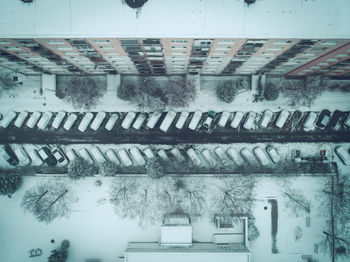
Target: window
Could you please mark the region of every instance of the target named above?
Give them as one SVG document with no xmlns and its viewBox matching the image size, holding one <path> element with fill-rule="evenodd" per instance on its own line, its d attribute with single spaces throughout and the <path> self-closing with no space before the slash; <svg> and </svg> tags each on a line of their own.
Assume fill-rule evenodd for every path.
<svg viewBox="0 0 350 262">
<path fill-rule="evenodd" d="M 79 55 L 77 53 L 73 52 L 64 52 L 64 55 Z"/>
<path fill-rule="evenodd" d="M 57 40 L 48 40 L 47 43 L 53 45 L 58 45 L 65 44 L 63 41 Z"/>
<path fill-rule="evenodd" d="M 114 46 L 99 46 L 100 49 L 105 50 L 111 50 L 115 49 Z"/>
<path fill-rule="evenodd" d="M 337 44 L 336 42 L 332 41 L 327 41 L 323 42 L 319 45 L 329 46 L 333 46 Z"/>
<path fill-rule="evenodd" d="M 347 54 L 340 54 L 336 55 L 336 57 L 344 58 L 350 56 Z"/>
<path fill-rule="evenodd" d="M 10 43 L 4 40 L 0 40 L 0 44 L 2 45 L 4 44 L 8 44 Z"/>
<path fill-rule="evenodd" d="M 183 56 L 187 53 L 185 52 L 172 52 L 172 55 L 179 55 Z"/>
<path fill-rule="evenodd" d="M 5 46 L 6 49 L 10 51 L 13 51 L 22 50 L 22 49 L 16 46 Z"/>
<path fill-rule="evenodd" d="M 283 48 L 275 47 L 271 47 L 266 50 L 271 51 L 281 51 L 282 49 Z"/>
<path fill-rule="evenodd" d="M 331 58 L 333 59 L 328 59 L 325 61 L 330 62 L 337 62 L 338 60 L 339 59 Z"/>
<path fill-rule="evenodd" d="M 277 45 L 287 45 L 292 42 L 288 40 L 279 40 L 277 41 L 276 41 L 272 44 Z"/>
<path fill-rule="evenodd" d="M 185 50 L 188 48 L 185 46 L 172 46 L 171 48 L 175 50 Z"/>
<path fill-rule="evenodd" d="M 108 55 L 119 55 L 119 53 L 117 52 L 106 52 L 103 54 Z"/>
<path fill-rule="evenodd" d="M 323 66 L 328 66 L 329 64 L 330 63 L 321 62 L 323 63 L 319 63 L 316 65 Z"/>
<path fill-rule="evenodd" d="M 73 50 L 71 47 L 67 46 L 59 46 L 61 47 L 57 47 L 56 49 L 62 51 Z"/>
<path fill-rule="evenodd" d="M 110 40 L 93 40 L 95 44 L 109 44 L 110 42 Z"/>
<path fill-rule="evenodd" d="M 211 45 L 212 44 L 212 40 L 195 40 L 194 43 L 194 45 Z"/>
<path fill-rule="evenodd" d="M 219 51 L 222 50 L 222 51 L 226 50 L 230 50 L 232 48 L 228 46 L 229 47 L 217 47 L 214 49 Z"/>
<path fill-rule="evenodd" d="M 234 40 L 230 40 L 226 39 L 228 40 L 220 40 L 219 39 L 218 44 L 234 44 Z"/>
<path fill-rule="evenodd" d="M 162 50 L 161 46 L 146 46 L 144 47 L 145 51 L 158 51 L 158 52 Z"/>
<path fill-rule="evenodd" d="M 189 42 L 186 40 L 171 40 L 171 43 L 175 44 L 179 44 L 182 43 L 180 44 L 185 43 Z"/>
</svg>

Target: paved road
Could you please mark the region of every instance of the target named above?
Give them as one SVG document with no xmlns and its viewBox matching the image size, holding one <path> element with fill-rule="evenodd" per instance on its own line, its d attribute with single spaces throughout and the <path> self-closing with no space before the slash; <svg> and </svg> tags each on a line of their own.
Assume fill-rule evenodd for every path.
<svg viewBox="0 0 350 262">
<path fill-rule="evenodd" d="M 152 144 L 169 144 L 192 143 L 246 143 L 269 142 L 350 142 L 350 130 L 326 132 L 321 130 L 310 132 L 299 131 L 295 132 L 282 131 L 277 129 L 270 129 L 251 131 L 238 131 L 231 128 L 215 129 L 209 134 L 205 132 L 196 132 L 189 130 L 171 130 L 167 133 L 157 130 L 136 130 L 132 129 L 128 131 L 121 129 L 117 129 L 109 132 L 101 128 L 101 130 L 96 132 L 90 129 L 83 133 L 76 130 L 72 130 L 66 133 L 62 130 L 50 131 L 41 131 L 36 129 L 22 128 L 9 128 L 0 130 L 0 143 L 22 143 L 45 144 L 65 144 L 96 143 L 105 144 L 112 143 L 116 144 L 127 143 Z"/>
</svg>

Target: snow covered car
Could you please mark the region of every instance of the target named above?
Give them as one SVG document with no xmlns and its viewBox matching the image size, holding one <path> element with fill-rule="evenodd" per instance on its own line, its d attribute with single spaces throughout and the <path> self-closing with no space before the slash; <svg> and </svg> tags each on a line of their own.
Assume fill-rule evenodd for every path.
<svg viewBox="0 0 350 262">
<path fill-rule="evenodd" d="M 217 156 L 223 165 L 223 166 L 228 167 L 231 165 L 231 162 L 224 149 L 220 146 L 219 146 L 215 148 L 214 151 Z"/>
<path fill-rule="evenodd" d="M 151 159 L 156 157 L 153 151 L 150 147 L 146 147 L 148 148 L 143 149 L 143 154 L 149 159 Z"/>
<path fill-rule="evenodd" d="M 219 120 L 217 124 L 218 126 L 223 128 L 227 125 L 226 124 L 230 117 L 230 112 L 227 111 L 223 111 L 220 116 Z"/>
<path fill-rule="evenodd" d="M 168 161 L 169 159 L 167 154 L 165 150 L 163 149 L 159 149 L 157 153 L 161 160 L 162 159 L 164 161 Z"/>
<path fill-rule="evenodd" d="M 109 131 L 111 131 L 115 125 L 118 119 L 119 119 L 119 115 L 117 113 L 113 113 L 108 120 L 105 126 L 105 129 Z"/>
<path fill-rule="evenodd" d="M 47 147 L 45 146 L 38 150 L 38 153 L 43 161 L 49 166 L 55 166 L 57 165 L 57 161 L 55 157 L 52 155 L 51 150 Z"/>
<path fill-rule="evenodd" d="M 0 147 L 0 154 L 3 158 L 5 160 L 11 165 L 14 166 L 18 165 L 19 161 L 17 157 L 11 148 L 8 144 L 6 144 L 2 147 Z"/>
<path fill-rule="evenodd" d="M 216 115 L 217 114 L 213 111 L 209 111 L 207 116 L 204 122 L 203 123 L 203 127 L 208 130 L 211 128 L 212 124 L 213 121 Z"/>
<path fill-rule="evenodd" d="M 213 168 L 217 166 L 217 162 L 214 157 L 208 149 L 203 149 L 201 152 L 204 158 L 207 162 L 210 165 L 208 166 Z"/>
<path fill-rule="evenodd" d="M 78 127 L 78 130 L 81 132 L 85 132 L 87 128 L 91 122 L 94 117 L 94 114 L 90 112 L 89 112 L 85 114 Z"/>
<path fill-rule="evenodd" d="M 28 126 L 26 127 L 32 128 L 36 125 L 39 120 L 41 116 L 41 112 L 34 112 L 34 114 L 33 112 L 28 120 L 26 125 Z"/>
<path fill-rule="evenodd" d="M 272 161 L 272 162 L 277 163 L 281 160 L 281 158 L 277 151 L 273 146 L 270 145 L 266 147 L 266 152 L 267 152 L 269 156 Z"/>
<path fill-rule="evenodd" d="M 189 129 L 194 130 L 197 128 L 198 124 L 200 121 L 202 116 L 202 112 L 198 111 L 195 111 L 189 124 Z"/>
<path fill-rule="evenodd" d="M 29 113 L 26 111 L 22 111 L 17 117 L 14 123 L 15 126 L 19 128 L 22 127 L 23 124 L 27 117 L 28 117 Z"/>
<path fill-rule="evenodd" d="M 178 148 L 175 147 L 171 149 L 170 152 L 178 162 L 185 162 L 186 160 L 185 158 Z"/>
<path fill-rule="evenodd" d="M 146 126 L 151 129 L 153 129 L 157 123 L 160 118 L 162 114 L 161 112 L 153 112 L 149 117 L 147 121 L 147 122 Z"/>
<path fill-rule="evenodd" d="M 89 164 L 91 165 L 94 164 L 94 161 L 90 154 L 87 150 L 86 148 L 83 148 L 79 150 L 79 154 L 81 157 L 83 159 Z"/>
<path fill-rule="evenodd" d="M 186 153 L 189 158 L 195 166 L 201 166 L 202 164 L 202 162 L 200 158 L 196 152 L 193 148 L 191 148 L 187 150 Z"/>
<path fill-rule="evenodd" d="M 344 165 L 349 165 L 350 163 L 350 158 L 349 153 L 344 149 L 345 148 L 341 146 L 337 146 L 334 150 L 337 155 L 341 161 L 342 161 Z"/>
<path fill-rule="evenodd" d="M 92 156 L 96 161 L 99 164 L 101 164 L 107 161 L 107 160 L 101 151 L 98 147 L 92 147 L 90 150 Z"/>
<path fill-rule="evenodd" d="M 234 128 L 238 128 L 238 127 L 240 124 L 243 118 L 244 114 L 244 112 L 241 112 L 239 111 L 235 113 L 231 123 L 231 127 Z"/>
<path fill-rule="evenodd" d="M 139 149 L 140 148 L 138 148 L 134 146 L 135 147 L 133 147 L 129 150 L 131 157 L 132 155 L 133 160 L 135 160 L 135 164 L 137 164 L 139 166 L 144 166 L 146 165 L 146 161 L 144 157 L 142 155 Z"/>
<path fill-rule="evenodd" d="M 1 122 L 1 126 L 4 128 L 7 128 L 12 122 L 16 117 L 17 115 L 17 113 L 13 111 L 9 111 L 4 117 Z"/>
<path fill-rule="evenodd" d="M 265 166 L 269 164 L 270 163 L 269 159 L 264 151 L 261 147 L 258 146 L 253 149 L 253 152 L 256 157 L 261 165 Z"/>
<path fill-rule="evenodd" d="M 176 112 L 172 111 L 168 111 L 168 112 L 165 117 L 160 126 L 159 129 L 164 132 L 167 132 L 174 120 L 176 116 Z"/>
<path fill-rule="evenodd" d="M 305 130 L 309 130 L 313 128 L 315 123 L 317 119 L 317 114 L 314 112 L 309 112 L 309 113 L 306 118 L 303 124 L 304 131 Z"/>
<path fill-rule="evenodd" d="M 42 116 L 40 120 L 37 125 L 38 129 L 40 129 L 44 130 L 48 125 L 53 115 L 53 113 L 51 112 L 45 112 Z"/>
<path fill-rule="evenodd" d="M 330 120 L 331 114 L 332 113 L 328 110 L 322 110 L 317 121 L 316 122 L 316 126 L 320 128 L 325 128 L 328 124 Z"/>
<path fill-rule="evenodd" d="M 244 160 L 243 159 L 234 148 L 230 147 L 231 148 L 227 149 L 227 153 L 231 158 L 233 161 L 237 166 L 242 166 L 240 165 L 244 164 Z"/>
<path fill-rule="evenodd" d="M 187 111 L 182 111 L 178 120 L 175 126 L 178 129 L 182 129 L 189 115 L 189 112 Z"/>
<path fill-rule="evenodd" d="M 106 116 L 106 113 L 104 112 L 98 112 L 95 118 L 90 126 L 91 129 L 95 131 L 99 128 Z"/>
<path fill-rule="evenodd" d="M 24 166 L 29 165 L 31 162 L 31 160 L 24 148 L 21 146 L 16 146 L 14 150 L 14 152 L 16 155 L 19 161 L 19 165 Z"/>
<path fill-rule="evenodd" d="M 255 164 L 256 162 L 255 158 L 251 151 L 249 149 L 245 148 L 244 148 L 242 149 L 241 149 L 240 153 L 244 160 L 245 159 L 248 163 L 252 164 Z"/>
<path fill-rule="evenodd" d="M 105 154 L 109 161 L 110 161 L 116 165 L 120 166 L 119 165 L 121 164 L 119 159 L 117 155 L 113 149 L 108 149 L 110 150 L 107 150 Z"/>
<path fill-rule="evenodd" d="M 133 121 L 136 116 L 136 113 L 134 112 L 128 112 L 123 121 L 121 126 L 123 127 L 121 128 L 128 129 L 129 129 L 129 128 L 131 125 Z"/>
<path fill-rule="evenodd" d="M 57 161 L 57 165 L 61 166 L 65 166 L 68 165 L 69 161 L 61 149 L 57 147 L 54 147 L 51 151 L 53 156 L 54 156 Z"/>
<path fill-rule="evenodd" d="M 254 112 L 249 112 L 249 113 L 246 118 L 244 122 L 243 127 L 245 129 L 249 129 L 247 130 L 253 129 L 254 125 L 255 117 L 256 117 L 256 113 Z"/>
<path fill-rule="evenodd" d="M 123 166 L 127 167 L 131 167 L 132 165 L 133 164 L 131 159 L 129 155 L 125 149 L 121 149 L 117 151 L 117 154 L 120 160 L 123 165 Z"/>
<path fill-rule="evenodd" d="M 36 149 L 33 149 L 28 151 L 28 154 L 32 161 L 31 164 L 33 166 L 39 166 L 43 165 L 44 162 L 43 161 L 39 155 Z"/>
<path fill-rule="evenodd" d="M 76 113 L 70 113 L 64 125 L 63 126 L 64 129 L 68 131 L 72 128 L 73 125 L 76 121 L 78 117 Z"/>
<path fill-rule="evenodd" d="M 64 111 L 59 111 L 54 119 L 53 124 L 52 122 L 52 127 L 56 129 L 58 129 L 64 119 L 66 115 L 66 112 Z"/>
<path fill-rule="evenodd" d="M 71 162 L 79 158 L 79 157 L 75 151 L 73 150 L 75 149 L 70 149 L 66 150 L 65 154 L 70 162 Z"/>
<path fill-rule="evenodd" d="M 277 119 L 276 122 L 276 127 L 280 128 L 284 128 L 283 127 L 287 120 L 290 114 L 287 110 L 282 110 L 279 114 Z"/>
<path fill-rule="evenodd" d="M 132 127 L 137 130 L 139 130 L 142 126 L 146 119 L 147 118 L 145 114 L 141 113 L 137 116 L 137 117 Z"/>
<path fill-rule="evenodd" d="M 273 115 L 273 112 L 269 110 L 265 110 L 263 113 L 263 114 L 260 119 L 259 123 L 259 127 L 264 128 L 266 128 L 272 119 Z"/>
</svg>

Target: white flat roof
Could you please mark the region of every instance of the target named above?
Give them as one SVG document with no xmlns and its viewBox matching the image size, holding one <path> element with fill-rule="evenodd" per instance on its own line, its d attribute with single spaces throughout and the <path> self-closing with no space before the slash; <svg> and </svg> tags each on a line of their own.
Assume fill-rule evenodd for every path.
<svg viewBox="0 0 350 262">
<path fill-rule="evenodd" d="M 130 37 L 149 38 L 179 38 L 183 37 L 196 38 L 319 38 L 350 38 L 350 0 L 258 0 L 249 6 L 241 0 L 148 0 L 137 16 L 136 10 L 129 7 L 120 0 L 35 0 L 30 4 L 24 3 L 19 0 L 1 0 L 0 7 L 0 38 L 30 38 L 39 37 L 48 38 L 109 37 L 126 38 Z"/>
</svg>

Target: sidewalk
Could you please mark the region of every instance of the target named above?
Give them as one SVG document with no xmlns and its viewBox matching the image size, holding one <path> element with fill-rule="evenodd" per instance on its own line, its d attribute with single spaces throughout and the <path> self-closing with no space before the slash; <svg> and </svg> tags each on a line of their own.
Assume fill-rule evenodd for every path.
<svg viewBox="0 0 350 262">
<path fill-rule="evenodd" d="M 302 111 L 319 111 L 323 109 L 349 111 L 350 109 L 350 92 L 330 91 L 325 91 L 316 99 L 311 107 L 294 107 L 288 106 L 287 99 L 280 94 L 280 97 L 275 101 L 252 102 L 252 95 L 250 91 L 244 92 L 238 95 L 232 103 L 226 103 L 222 102 L 216 97 L 215 88 L 218 79 L 229 78 L 231 77 L 209 76 L 203 76 L 201 79 L 201 90 L 195 102 L 184 110 L 191 111 L 199 110 L 205 112 L 211 110 L 219 112 L 224 110 L 231 111 L 254 111 L 258 112 L 267 109 L 274 111 L 278 111 L 284 109 L 292 111 L 298 109 Z M 73 106 L 60 99 L 55 96 L 55 80 L 42 81 L 42 76 L 26 76 L 21 79 L 24 84 L 8 92 L 8 95 L 5 91 L 0 99 L 0 113 L 5 114 L 7 111 L 12 110 L 19 112 L 24 110 L 29 111 L 51 111 L 55 112 L 62 110 L 69 112 L 74 111 L 85 111 L 73 109 Z M 123 100 L 119 99 L 116 94 L 117 85 L 115 81 L 108 81 L 107 92 L 100 100 L 98 105 L 89 111 L 105 111 L 109 112 L 116 111 L 121 112 L 141 110 L 135 105 Z M 178 108 L 174 111 L 181 111 L 185 108 Z M 39 92 L 43 81 L 42 93 Z"/>
</svg>

